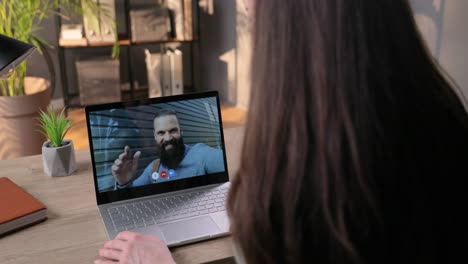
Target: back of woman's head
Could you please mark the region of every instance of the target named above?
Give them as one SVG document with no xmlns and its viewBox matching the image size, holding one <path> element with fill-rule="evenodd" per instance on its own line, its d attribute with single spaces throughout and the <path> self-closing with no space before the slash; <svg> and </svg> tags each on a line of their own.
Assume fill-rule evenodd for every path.
<svg viewBox="0 0 468 264">
<path fill-rule="evenodd" d="M 436 203 L 435 194 L 439 189 L 443 194 L 456 179 L 450 178 L 460 160 L 457 156 L 463 148 L 467 149 L 467 119 L 462 104 L 428 53 L 418 32 L 408 3 L 404 0 L 269 0 L 255 2 L 251 103 L 246 128 L 240 170 L 233 181 L 228 206 L 232 221 L 232 233 L 247 263 L 294 263 L 318 261 L 322 263 L 372 263 L 422 261 L 433 258 L 443 233 L 439 228 L 452 220 L 450 211 L 446 219 L 435 209 L 448 210 L 444 199 L 458 198 L 456 190 Z M 436 176 L 450 177 L 446 182 L 437 182 Z"/>
</svg>

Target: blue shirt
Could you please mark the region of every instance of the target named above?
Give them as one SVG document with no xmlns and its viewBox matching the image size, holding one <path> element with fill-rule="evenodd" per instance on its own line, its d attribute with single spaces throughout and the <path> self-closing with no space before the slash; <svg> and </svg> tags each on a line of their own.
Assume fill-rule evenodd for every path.
<svg viewBox="0 0 468 264">
<path fill-rule="evenodd" d="M 145 169 L 142 174 L 131 183 L 123 187 L 132 187 L 145 185 L 153 183 L 158 183 L 181 179 L 190 177 L 203 175 L 226 171 L 225 170 L 223 153 L 221 149 L 214 148 L 202 143 L 198 143 L 192 146 L 185 145 L 185 149 L 184 158 L 176 169 L 171 170 L 161 163 L 158 170 L 159 176 L 155 182 L 152 178 L 152 173 L 154 162 L 153 160 Z M 167 174 L 167 177 L 162 179 L 161 174 L 164 170 Z M 124 186 L 116 186 L 118 190 Z"/>
</svg>

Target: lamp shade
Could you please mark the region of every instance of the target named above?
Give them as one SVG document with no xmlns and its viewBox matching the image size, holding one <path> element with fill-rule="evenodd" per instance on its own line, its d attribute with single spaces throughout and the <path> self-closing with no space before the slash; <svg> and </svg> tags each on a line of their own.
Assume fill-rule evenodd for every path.
<svg viewBox="0 0 468 264">
<path fill-rule="evenodd" d="M 0 78 L 1 78 L 10 74 L 12 69 L 13 69 L 25 59 L 35 50 L 35 46 L 13 39 L 8 37 L 0 34 Z"/>
</svg>

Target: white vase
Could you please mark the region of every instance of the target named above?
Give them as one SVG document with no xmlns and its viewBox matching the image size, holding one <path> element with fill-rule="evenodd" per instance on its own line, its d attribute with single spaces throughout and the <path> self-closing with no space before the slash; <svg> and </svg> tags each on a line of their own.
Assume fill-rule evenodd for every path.
<svg viewBox="0 0 468 264">
<path fill-rule="evenodd" d="M 50 176 L 67 176 L 73 173 L 76 169 L 76 161 L 74 148 L 73 143 L 71 140 L 64 139 L 62 142 L 62 146 L 56 148 L 52 146 L 50 141 L 45 142 L 42 147 L 42 152 L 44 173 Z"/>
</svg>

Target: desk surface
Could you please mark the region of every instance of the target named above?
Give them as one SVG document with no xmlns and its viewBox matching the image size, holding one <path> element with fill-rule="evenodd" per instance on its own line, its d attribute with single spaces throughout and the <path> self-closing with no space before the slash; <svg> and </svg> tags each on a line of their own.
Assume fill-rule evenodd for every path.
<svg viewBox="0 0 468 264">
<path fill-rule="evenodd" d="M 44 222 L 12 234 L 0 239 L 0 259 L 2 264 L 21 263 L 93 263 L 99 249 L 107 239 L 105 229 L 100 217 L 96 204 L 89 150 L 77 150 L 76 155 L 78 170 L 70 176 L 64 177 L 48 177 L 43 172 L 41 155 L 25 157 L 13 160 L 0 161 L 0 177 L 7 177 L 26 190 L 45 204 L 48 209 L 48 220 Z M 172 249 L 173 256 L 177 263 L 201 263 L 214 261 L 227 258 L 232 256 L 231 236 L 224 237 L 179 247 Z M 228 162 L 228 167 L 231 177 L 238 168 L 240 150 L 243 132 L 243 128 L 230 128 L 224 130 Z"/>
</svg>

